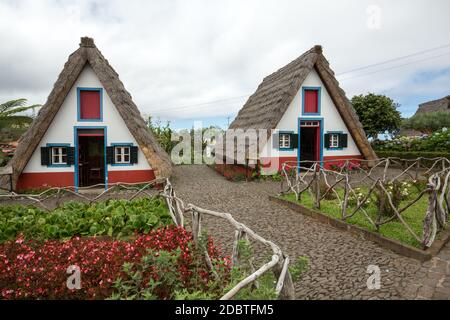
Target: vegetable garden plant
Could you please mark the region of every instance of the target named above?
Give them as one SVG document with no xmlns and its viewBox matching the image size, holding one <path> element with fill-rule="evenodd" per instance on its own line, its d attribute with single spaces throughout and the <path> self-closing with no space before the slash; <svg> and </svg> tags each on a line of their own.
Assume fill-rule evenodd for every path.
<svg viewBox="0 0 450 320">
<path fill-rule="evenodd" d="M 239 266 L 231 266 L 229 257 L 225 255 L 214 244 L 212 238 L 204 234 L 198 246 L 194 244 L 192 233 L 183 228 L 173 225 L 164 199 L 160 197 L 132 199 L 132 201 L 110 200 L 90 205 L 78 202 L 68 202 L 50 212 L 31 206 L 0 206 L 0 299 L 217 299 L 252 272 L 247 266 L 250 258 L 244 255 Z M 273 280 L 268 272 L 261 280 L 259 288 L 246 288 L 236 297 L 240 299 L 275 298 Z M 71 265 L 79 266 L 81 275 L 81 289 L 67 289 L 67 268 Z M 300 260 L 293 266 L 291 272 L 297 274 L 304 270 L 305 260 Z M 214 269 L 210 271 L 205 262 L 203 254 L 205 247 L 211 259 Z"/>
</svg>

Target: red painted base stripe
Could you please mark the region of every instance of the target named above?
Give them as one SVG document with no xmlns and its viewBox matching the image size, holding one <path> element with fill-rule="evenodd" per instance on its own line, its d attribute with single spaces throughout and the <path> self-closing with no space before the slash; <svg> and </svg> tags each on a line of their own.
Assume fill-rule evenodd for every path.
<svg viewBox="0 0 450 320">
<path fill-rule="evenodd" d="M 126 171 L 108 171 L 108 183 L 117 183 L 121 182 L 130 183 L 137 183 L 150 181 L 156 178 L 153 170 L 130 170 Z"/>
<path fill-rule="evenodd" d="M 265 169 L 269 169 L 274 170 L 272 169 L 278 168 L 278 172 L 282 170 L 282 164 L 287 161 L 292 162 L 292 161 L 296 162 L 298 157 L 294 156 L 292 157 L 279 157 L 261 158 L 261 167 Z M 348 159 L 363 159 L 362 155 L 349 155 L 347 156 L 324 156 L 323 159 L 325 168 L 328 169 L 334 164 L 338 164 L 338 163 Z M 353 162 L 358 162 L 357 160 Z M 336 160 L 336 162 L 333 161 Z"/>
<path fill-rule="evenodd" d="M 49 172 L 47 173 L 22 173 L 19 177 L 17 184 L 17 190 L 21 190 L 40 189 L 52 187 L 65 187 L 74 185 L 74 172 Z"/>
<path fill-rule="evenodd" d="M 74 172 L 48 172 L 46 173 L 22 173 L 19 177 L 16 190 L 20 191 L 22 190 L 41 189 L 52 187 L 67 187 L 74 186 Z M 108 177 L 109 183 L 117 183 L 121 182 L 128 183 L 137 183 L 150 181 L 156 178 L 153 170 L 129 170 L 127 171 L 108 171 Z"/>
</svg>

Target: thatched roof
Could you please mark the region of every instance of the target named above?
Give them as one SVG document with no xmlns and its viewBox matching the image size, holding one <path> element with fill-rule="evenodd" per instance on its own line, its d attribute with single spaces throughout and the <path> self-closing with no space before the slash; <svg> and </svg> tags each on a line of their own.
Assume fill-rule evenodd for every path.
<svg viewBox="0 0 450 320">
<path fill-rule="evenodd" d="M 361 153 L 366 159 L 371 160 L 376 159 L 376 155 L 370 145 L 367 139 L 363 128 L 353 107 L 347 98 L 344 91 L 340 88 L 333 71 L 329 68 L 329 63 L 323 55 L 321 46 L 315 46 L 303 54 L 298 58 L 275 72 L 264 78 L 262 82 L 258 87 L 255 93 L 251 95 L 230 126 L 230 129 L 264 129 L 268 130 L 275 129 L 277 125 L 288 108 L 309 73 L 315 68 L 325 86 Z"/>
<path fill-rule="evenodd" d="M 450 95 L 443 98 L 427 102 L 420 104 L 416 114 L 421 113 L 431 112 L 444 111 L 450 110 Z"/>
<path fill-rule="evenodd" d="M 156 177 L 169 177 L 172 172 L 172 163 L 167 153 L 162 149 L 154 136 L 147 127 L 137 107 L 132 100 L 131 96 L 126 90 L 118 75 L 95 45 L 93 38 L 83 37 L 79 48 L 70 55 L 47 100 L 29 129 L 21 138 L 13 158 L 10 163 L 13 169 L 13 188 L 15 188 L 19 176 L 22 172 L 50 125 L 53 119 L 63 103 L 67 95 L 85 66 L 88 64 L 92 68 L 126 124 L 129 130 L 139 145 L 150 165 L 155 171 Z"/>
</svg>

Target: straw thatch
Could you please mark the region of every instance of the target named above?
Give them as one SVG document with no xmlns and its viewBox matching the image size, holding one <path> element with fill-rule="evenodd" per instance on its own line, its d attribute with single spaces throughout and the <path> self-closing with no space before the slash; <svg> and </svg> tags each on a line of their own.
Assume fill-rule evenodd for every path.
<svg viewBox="0 0 450 320">
<path fill-rule="evenodd" d="M 329 68 L 329 63 L 323 55 L 321 46 L 315 46 L 298 58 L 270 75 L 264 78 L 262 83 L 258 87 L 255 93 L 251 95 L 230 126 L 230 129 L 261 129 L 270 130 L 275 129 L 277 125 L 288 108 L 309 73 L 315 69 L 319 75 L 362 155 L 368 160 L 376 159 L 376 155 L 368 141 L 362 126 L 356 113 L 350 102 L 347 98 L 344 91 L 340 88 L 333 71 Z"/>
<path fill-rule="evenodd" d="M 132 100 L 131 96 L 126 90 L 118 75 L 95 45 L 93 38 L 83 37 L 79 48 L 70 55 L 47 100 L 29 129 L 21 138 L 13 158 L 10 163 L 13 169 L 13 188 L 15 188 L 19 177 L 53 120 L 64 101 L 67 95 L 85 66 L 89 64 L 92 68 L 126 124 L 129 130 L 139 145 L 151 167 L 155 170 L 156 178 L 169 177 L 172 172 L 172 164 L 168 155 L 161 147 L 154 136 L 147 127 L 137 107 Z"/>
<path fill-rule="evenodd" d="M 445 111 L 450 110 L 450 95 L 443 98 L 427 102 L 420 104 L 416 114 L 430 112 Z"/>
</svg>

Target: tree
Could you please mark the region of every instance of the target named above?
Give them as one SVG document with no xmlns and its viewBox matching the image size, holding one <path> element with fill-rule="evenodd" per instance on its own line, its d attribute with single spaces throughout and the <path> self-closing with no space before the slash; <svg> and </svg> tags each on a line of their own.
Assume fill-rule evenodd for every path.
<svg viewBox="0 0 450 320">
<path fill-rule="evenodd" d="M 20 114 L 26 111 L 40 107 L 38 104 L 26 106 L 27 99 L 17 99 L 9 101 L 0 104 L 0 142 L 8 142 L 17 140 L 24 132 L 31 123 L 34 118 L 28 115 Z"/>
<path fill-rule="evenodd" d="M 406 129 L 411 129 L 425 133 L 429 134 L 435 131 L 439 130 L 443 128 L 450 128 L 450 111 L 438 111 L 436 112 L 426 112 L 418 113 L 411 117 L 403 121 L 402 127 Z"/>
<path fill-rule="evenodd" d="M 151 116 L 149 116 L 147 122 L 148 127 L 150 131 L 154 134 L 157 140 L 163 149 L 169 154 L 174 146 L 175 146 L 176 142 L 172 141 L 171 142 L 172 130 L 170 127 L 170 123 L 168 121 L 164 126 L 162 123 L 158 118 L 156 121 L 153 121 Z"/>
<path fill-rule="evenodd" d="M 367 136 L 370 138 L 377 138 L 378 134 L 382 134 L 386 133 L 392 135 L 398 133 L 402 121 L 400 113 L 397 109 L 400 106 L 387 96 L 370 93 L 366 95 L 358 95 L 353 97 L 351 101 L 356 112 L 362 124 Z"/>
</svg>

